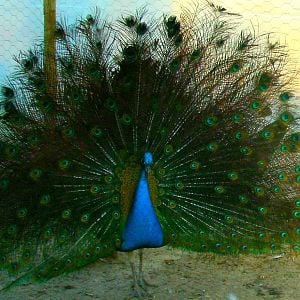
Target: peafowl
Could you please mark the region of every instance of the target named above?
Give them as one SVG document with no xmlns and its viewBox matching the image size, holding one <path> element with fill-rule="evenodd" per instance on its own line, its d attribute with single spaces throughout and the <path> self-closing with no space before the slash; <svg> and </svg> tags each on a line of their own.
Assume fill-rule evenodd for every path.
<svg viewBox="0 0 300 300">
<path fill-rule="evenodd" d="M 54 68 L 46 64 L 43 46 L 37 45 L 16 57 L 19 67 L 1 88 L 0 167 L 0 265 L 2 273 L 11 275 L 10 280 L 2 285 L 2 291 L 27 282 L 40 282 L 81 268 L 117 251 L 129 252 L 139 249 L 140 263 L 138 270 L 131 261 L 135 291 L 141 297 L 144 286 L 142 270 L 142 249 L 166 246 L 194 251 L 207 251 L 226 254 L 273 253 L 284 251 L 300 251 L 300 133 L 292 83 L 293 74 L 286 67 L 288 61 L 285 49 L 278 43 L 272 43 L 268 35 L 257 35 L 246 29 L 237 32 L 237 16 L 220 7 L 211 4 L 182 9 L 180 16 L 164 15 L 160 18 L 150 17 L 143 9 L 110 23 L 99 12 L 80 19 L 72 26 L 59 22 L 55 30 L 56 48 Z"/>
</svg>

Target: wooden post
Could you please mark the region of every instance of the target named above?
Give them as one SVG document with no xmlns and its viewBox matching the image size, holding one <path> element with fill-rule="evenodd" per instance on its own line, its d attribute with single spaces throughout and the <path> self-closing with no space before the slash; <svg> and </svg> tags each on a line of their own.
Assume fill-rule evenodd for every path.
<svg viewBox="0 0 300 300">
<path fill-rule="evenodd" d="M 56 47 L 55 34 L 54 34 L 56 26 L 56 0 L 44 0 L 44 68 L 47 81 L 46 86 L 47 93 L 55 98 L 57 86 L 57 80 L 56 57 Z"/>
</svg>

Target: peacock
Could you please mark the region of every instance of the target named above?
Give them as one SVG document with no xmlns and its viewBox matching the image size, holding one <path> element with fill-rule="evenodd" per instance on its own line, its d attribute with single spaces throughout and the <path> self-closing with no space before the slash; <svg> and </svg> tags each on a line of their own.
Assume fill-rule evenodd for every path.
<svg viewBox="0 0 300 300">
<path fill-rule="evenodd" d="M 140 263 L 138 268 L 131 262 L 135 292 L 140 298 L 145 285 L 142 268 L 143 256 L 142 249 L 168 246 L 192 251 L 237 254 L 277 253 L 283 251 L 300 251 L 300 143 L 299 120 L 292 81 L 294 75 L 287 67 L 287 52 L 284 46 L 271 40 L 269 35 L 258 35 L 247 29 L 237 30 L 239 17 L 212 3 L 182 9 L 181 14 L 152 17 L 144 8 L 110 23 L 99 11 L 77 20 L 75 24 L 57 23 L 55 33 L 56 49 L 51 66 L 44 58 L 45 49 L 39 44 L 15 57 L 19 67 L 1 88 L 0 167 L 0 269 L 9 279 L 1 284 L 2 292 L 28 282 L 40 282 L 81 268 L 118 251 L 131 252 L 138 249 Z"/>
</svg>

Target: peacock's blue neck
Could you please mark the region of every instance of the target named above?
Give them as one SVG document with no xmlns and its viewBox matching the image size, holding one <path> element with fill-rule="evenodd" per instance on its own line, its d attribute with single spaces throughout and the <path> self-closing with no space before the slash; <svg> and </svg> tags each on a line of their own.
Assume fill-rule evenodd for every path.
<svg viewBox="0 0 300 300">
<path fill-rule="evenodd" d="M 163 244 L 163 235 L 162 228 L 159 222 L 152 204 L 149 187 L 148 178 L 147 174 L 152 163 L 152 154 L 149 152 L 145 152 L 143 161 L 144 165 L 144 169 L 141 171 L 133 202 L 122 236 L 123 241 L 121 245 L 121 250 L 125 251 L 129 251 L 141 248 L 148 248 L 161 247 Z"/>
</svg>

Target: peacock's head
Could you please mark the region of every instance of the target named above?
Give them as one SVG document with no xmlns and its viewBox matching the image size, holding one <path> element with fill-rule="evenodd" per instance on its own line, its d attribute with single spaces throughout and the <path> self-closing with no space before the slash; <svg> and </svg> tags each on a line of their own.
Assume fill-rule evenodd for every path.
<svg viewBox="0 0 300 300">
<path fill-rule="evenodd" d="M 142 163 L 143 167 L 144 166 L 146 173 L 149 173 L 151 165 L 153 164 L 153 156 L 151 152 L 147 151 L 146 151 L 143 156 Z"/>
</svg>

